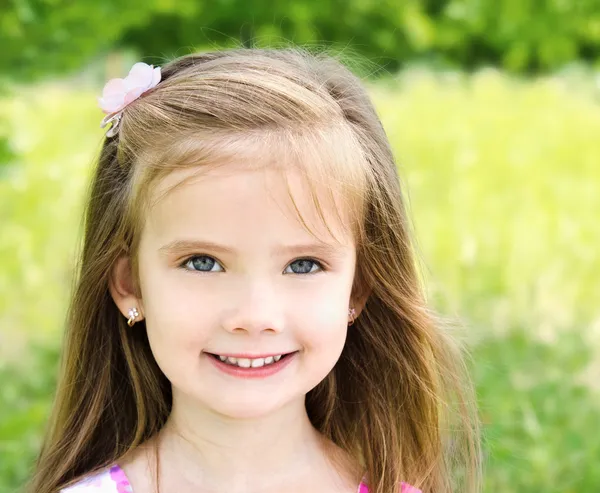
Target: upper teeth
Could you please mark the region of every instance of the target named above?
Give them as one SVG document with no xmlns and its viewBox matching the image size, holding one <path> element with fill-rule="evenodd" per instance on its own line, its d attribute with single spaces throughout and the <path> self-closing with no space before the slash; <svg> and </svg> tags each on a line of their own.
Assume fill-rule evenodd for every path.
<svg viewBox="0 0 600 493">
<path fill-rule="evenodd" d="M 225 363 L 244 368 L 249 368 L 251 367 L 255 368 L 260 367 L 271 364 L 280 360 L 283 355 L 271 356 L 264 358 L 258 358 L 254 359 L 229 357 L 218 355 L 219 359 Z"/>
</svg>

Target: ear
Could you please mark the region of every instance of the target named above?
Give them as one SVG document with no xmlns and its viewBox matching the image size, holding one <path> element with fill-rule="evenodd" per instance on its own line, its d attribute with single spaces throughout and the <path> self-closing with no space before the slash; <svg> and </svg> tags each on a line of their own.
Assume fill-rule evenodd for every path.
<svg viewBox="0 0 600 493">
<path fill-rule="evenodd" d="M 127 255 L 122 255 L 115 263 L 111 271 L 109 282 L 109 291 L 115 303 L 125 318 L 129 318 L 129 309 L 136 307 L 140 315 L 138 321 L 144 318 L 144 312 L 143 303 L 141 297 L 136 294 L 135 285 L 132 273 L 130 257 Z"/>
<path fill-rule="evenodd" d="M 350 307 L 355 308 L 355 318 L 358 318 L 363 310 L 370 295 L 372 291 L 371 287 L 363 286 L 355 286 L 355 290 L 354 288 L 352 294 L 350 301 Z"/>
</svg>

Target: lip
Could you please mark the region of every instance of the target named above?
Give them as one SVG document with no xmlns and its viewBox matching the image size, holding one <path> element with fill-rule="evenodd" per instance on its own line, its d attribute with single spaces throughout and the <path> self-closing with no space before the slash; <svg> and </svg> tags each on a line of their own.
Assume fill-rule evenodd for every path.
<svg viewBox="0 0 600 493">
<path fill-rule="evenodd" d="M 274 363 L 262 367 L 254 368 L 243 368 L 225 363 L 214 357 L 209 354 L 205 354 L 205 357 L 219 370 L 228 375 L 244 379 L 257 379 L 266 378 L 280 372 L 296 359 L 298 351 L 290 353 L 283 353 L 288 355 L 287 356 Z M 250 358 L 268 357 L 272 355 L 262 356 L 255 356 L 241 355 L 237 356 L 231 355 L 231 357 Z"/>
<path fill-rule="evenodd" d="M 278 352 L 261 354 L 239 353 L 217 353 L 207 352 L 207 354 L 211 354 L 217 356 L 222 356 L 226 357 L 239 358 L 254 359 L 272 357 L 280 355 L 286 355 L 294 353 L 296 351 L 288 351 L 284 352 Z"/>
</svg>

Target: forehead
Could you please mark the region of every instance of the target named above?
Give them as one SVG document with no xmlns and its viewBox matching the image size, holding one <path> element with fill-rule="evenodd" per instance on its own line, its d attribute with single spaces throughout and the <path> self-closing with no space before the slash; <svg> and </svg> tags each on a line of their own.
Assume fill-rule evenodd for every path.
<svg viewBox="0 0 600 493">
<path fill-rule="evenodd" d="M 151 233 L 162 238 L 213 232 L 227 236 L 224 240 L 250 240 L 257 235 L 280 237 L 283 243 L 290 236 L 302 241 L 316 236 L 319 241 L 330 243 L 352 243 L 349 208 L 344 205 L 343 194 L 336 194 L 325 184 L 308 183 L 307 178 L 295 169 L 284 169 L 280 166 L 251 166 L 242 162 L 233 163 L 205 169 L 198 168 L 182 169 L 171 172 L 156 183 L 152 191 L 146 216 L 146 229 Z"/>
</svg>

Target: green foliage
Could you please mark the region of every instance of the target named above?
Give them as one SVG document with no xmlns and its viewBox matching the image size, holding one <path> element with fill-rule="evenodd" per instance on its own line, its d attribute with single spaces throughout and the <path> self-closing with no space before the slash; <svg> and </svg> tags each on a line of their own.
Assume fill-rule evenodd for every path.
<svg viewBox="0 0 600 493">
<path fill-rule="evenodd" d="M 432 304 L 443 313 L 458 313 L 466 325 L 485 436 L 486 492 L 569 493 L 600 491 L 600 476 L 593 458 L 600 456 L 600 447 L 595 431 L 600 408 L 598 373 L 600 269 L 600 229 L 596 228 L 599 203 L 600 112 L 592 79 L 567 76 L 521 81 L 487 70 L 468 77 L 458 74 L 441 75 L 413 70 L 369 87 L 399 160 Z M 0 493 L 11 492 L 25 481 L 36 452 L 53 391 L 58 357 L 56 349 L 62 331 L 80 225 L 81 207 L 93 153 L 99 148 L 102 131 L 98 127 L 102 114 L 94 105 L 99 88 L 78 90 L 48 85 L 0 102 L 8 127 L 9 144 L 20 159 L 0 181 L 0 320 L 0 361 L 12 360 L 0 369 Z M 30 350 L 30 341 L 40 341 L 41 350 Z"/>
<path fill-rule="evenodd" d="M 199 0 L 131 0 L 124 2 L 113 0 L 71 2 L 66 0 L 14 0 L 0 5 L 0 73 L 12 80 L 33 80 L 45 75 L 73 70 L 87 64 L 90 58 L 109 50 L 133 48 L 143 55 L 148 62 L 163 63 L 165 59 L 191 51 L 196 47 L 240 45 L 271 45 L 287 39 L 296 43 L 333 45 L 365 57 L 393 72 L 409 60 L 419 58 L 437 63 L 465 67 L 475 67 L 485 64 L 503 65 L 509 71 L 542 71 L 558 67 L 575 59 L 597 61 L 600 44 L 600 0 L 565 1 L 561 0 L 471 0 L 339 1 L 299 0 L 292 2 L 277 0 L 214 0 L 210 2 Z"/>
<path fill-rule="evenodd" d="M 28 356 L 18 363 L 10 366 L 0 365 L 0 401 L 2 405 L 0 409 L 0 493 L 16 492 L 32 474 L 32 466 L 39 451 L 42 436 L 50 410 L 55 387 L 58 358 L 58 348 L 54 345 L 33 345 Z"/>
<path fill-rule="evenodd" d="M 361 1 L 339 2 L 322 2 L 311 0 L 296 2 L 246 2 L 242 0 L 230 0 L 212 3 L 210 9 L 199 9 L 195 16 L 153 16 L 148 26 L 139 26 L 126 34 L 124 43 L 148 54 L 176 53 L 183 47 L 213 43 L 219 45 L 237 42 L 267 46 L 286 40 L 304 44 L 325 43 L 348 49 L 392 71 L 402 68 L 407 61 L 418 58 L 441 64 L 471 68 L 486 64 L 503 65 L 509 72 L 546 71 L 576 59 L 595 60 L 600 42 L 600 1 L 567 2 L 551 0 L 542 3 L 531 0 L 425 0 L 366 2 Z"/>
<path fill-rule="evenodd" d="M 190 8 L 196 9 L 194 0 L 179 0 L 175 2 L 164 0 L 129 0 L 125 2 L 116 0 L 82 0 L 78 1 L 58 0 L 14 0 L 0 4 L 0 61 L 0 79 L 6 77 L 13 80 L 32 80 L 53 74 L 66 72 L 81 68 L 90 58 L 116 46 L 126 30 L 131 29 L 148 24 L 153 14 L 175 12 L 180 16 L 185 16 Z"/>
</svg>

